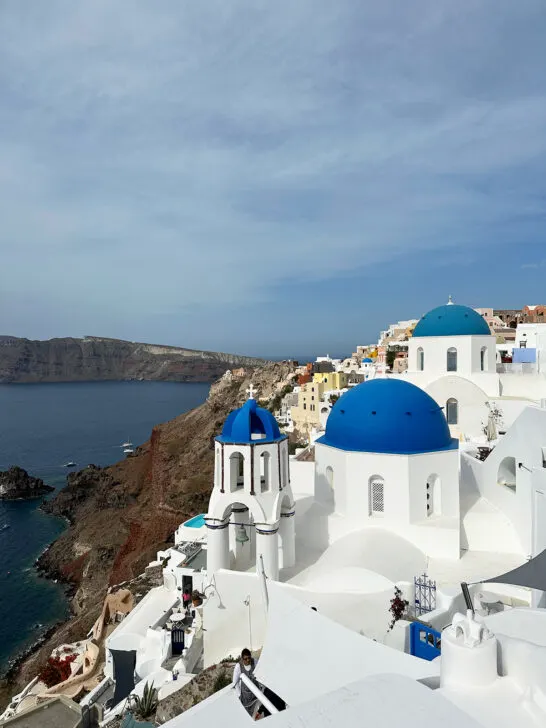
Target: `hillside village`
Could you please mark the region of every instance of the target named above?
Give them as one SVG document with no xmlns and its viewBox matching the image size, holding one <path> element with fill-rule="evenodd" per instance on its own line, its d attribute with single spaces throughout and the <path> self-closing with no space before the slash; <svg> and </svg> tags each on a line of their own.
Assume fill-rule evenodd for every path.
<svg viewBox="0 0 546 728">
<path fill-rule="evenodd" d="M 212 472 L 207 507 L 178 524 L 171 544 L 159 549 L 141 576 L 109 587 L 100 616 L 79 642 L 58 645 L 40 673 L 13 698 L 0 720 L 6 726 L 60 726 L 170 726 L 242 726 L 258 718 L 279 726 L 378 725 L 498 727 L 544 725 L 546 721 L 546 380 L 546 306 L 525 306 L 520 312 L 470 308 L 450 300 L 415 320 L 400 321 L 381 332 L 377 343 L 357 346 L 349 358 L 318 357 L 314 362 L 281 366 L 274 387 L 260 392 L 260 380 L 246 369 L 226 371 L 218 387 L 235 387 L 246 396 L 222 421 L 208 455 Z M 244 647 L 252 651 L 250 662 L 239 656 Z M 231 684 L 236 665 L 241 677 Z"/>
</svg>

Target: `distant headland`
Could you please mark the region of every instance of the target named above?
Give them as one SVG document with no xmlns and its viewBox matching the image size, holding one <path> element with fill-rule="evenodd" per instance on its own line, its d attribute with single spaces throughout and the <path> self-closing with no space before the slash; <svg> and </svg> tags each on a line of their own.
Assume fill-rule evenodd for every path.
<svg viewBox="0 0 546 728">
<path fill-rule="evenodd" d="M 247 366 L 260 366 L 266 360 L 238 355 L 127 341 L 109 338 L 89 336 L 82 338 L 58 338 L 47 340 L 32 340 L 10 336 L 0 336 L 0 383 L 22 383 L 144 380 L 149 381 L 213 382 L 228 369 Z"/>
</svg>

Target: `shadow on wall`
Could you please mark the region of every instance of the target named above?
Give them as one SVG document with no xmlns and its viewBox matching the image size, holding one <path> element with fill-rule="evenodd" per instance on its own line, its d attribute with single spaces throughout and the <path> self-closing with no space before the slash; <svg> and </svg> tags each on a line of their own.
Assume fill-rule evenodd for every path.
<svg viewBox="0 0 546 728">
<path fill-rule="evenodd" d="M 296 534 L 297 538 L 313 549 L 317 549 L 323 551 L 327 549 L 330 543 L 329 518 L 334 512 L 334 503 L 326 504 L 314 502 L 306 511 L 304 519 L 299 519 L 296 523 Z M 299 510 L 296 510 L 297 515 Z"/>
</svg>

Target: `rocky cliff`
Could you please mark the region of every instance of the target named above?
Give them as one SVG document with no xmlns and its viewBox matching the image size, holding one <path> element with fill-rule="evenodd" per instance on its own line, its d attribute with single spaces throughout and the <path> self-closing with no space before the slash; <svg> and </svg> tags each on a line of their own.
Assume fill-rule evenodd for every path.
<svg viewBox="0 0 546 728">
<path fill-rule="evenodd" d="M 207 382 L 215 380 L 228 369 L 264 364 L 263 360 L 244 356 L 139 343 L 98 337 L 72 338 L 63 338 L 40 341 L 0 335 L 0 382 L 48 382 L 126 380 L 194 381 Z"/>
<path fill-rule="evenodd" d="M 41 479 L 30 476 L 26 471 L 19 467 L 13 466 L 7 471 L 0 471 L 0 500 L 27 500 L 40 497 L 50 492 L 54 491 L 54 488 L 44 483 Z"/>
<path fill-rule="evenodd" d="M 44 643 L 40 650 L 26 660 L 18 674 L 12 677 L 4 695 L 14 692 L 34 676 L 38 665 L 42 663 L 56 644 L 81 638 L 92 625 L 100 609 L 108 585 L 118 584 L 140 574 L 159 549 L 169 542 L 179 524 L 192 515 L 206 511 L 213 480 L 214 454 L 214 437 L 219 433 L 227 415 L 247 398 L 245 391 L 251 380 L 258 391 L 260 399 L 269 401 L 293 376 L 293 366 L 283 363 L 271 363 L 262 367 L 246 370 L 243 376 L 223 378 L 212 386 L 208 399 L 203 405 L 171 421 L 154 428 L 149 441 L 137 448 L 134 456 L 108 468 L 89 467 L 78 473 L 70 473 L 66 487 L 43 506 L 46 511 L 68 518 L 70 526 L 39 560 L 40 569 L 49 576 L 69 581 L 74 585 L 73 618 Z"/>
</svg>

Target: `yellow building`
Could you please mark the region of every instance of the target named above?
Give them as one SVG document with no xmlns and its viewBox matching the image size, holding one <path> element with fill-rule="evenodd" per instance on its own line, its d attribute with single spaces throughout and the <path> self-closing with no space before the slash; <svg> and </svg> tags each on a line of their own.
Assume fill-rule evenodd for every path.
<svg viewBox="0 0 546 728">
<path fill-rule="evenodd" d="M 321 400 L 324 392 L 333 387 L 326 387 L 324 383 L 312 381 L 302 386 L 301 390 L 298 394 L 298 405 L 291 408 L 291 417 L 295 428 L 301 433 L 309 434 L 312 429 L 320 425 L 320 418 Z M 322 377 L 331 376 L 331 373 L 319 375 Z"/>
<path fill-rule="evenodd" d="M 347 388 L 348 374 L 340 371 L 341 372 L 314 373 L 313 378 L 313 383 L 319 384 L 323 384 L 323 391 L 335 390 Z"/>
</svg>

